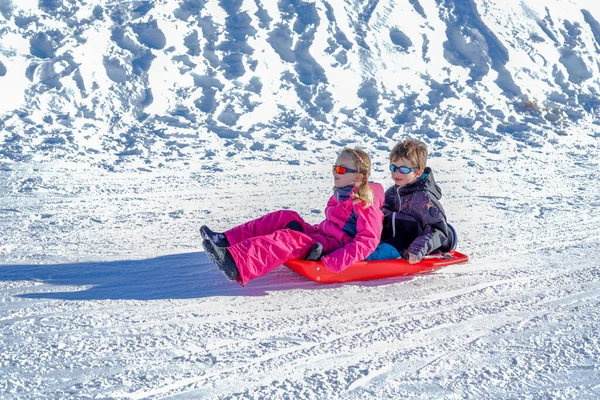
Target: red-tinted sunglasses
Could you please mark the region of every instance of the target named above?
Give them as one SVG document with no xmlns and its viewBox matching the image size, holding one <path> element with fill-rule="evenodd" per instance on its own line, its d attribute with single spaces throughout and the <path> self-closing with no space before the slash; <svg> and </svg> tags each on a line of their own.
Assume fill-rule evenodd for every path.
<svg viewBox="0 0 600 400">
<path fill-rule="evenodd" d="M 334 172 L 338 174 L 353 173 L 357 173 L 358 171 L 359 170 L 351 169 L 346 167 L 340 166 L 338 166 L 334 164 L 332 168 L 333 172 Z"/>
</svg>

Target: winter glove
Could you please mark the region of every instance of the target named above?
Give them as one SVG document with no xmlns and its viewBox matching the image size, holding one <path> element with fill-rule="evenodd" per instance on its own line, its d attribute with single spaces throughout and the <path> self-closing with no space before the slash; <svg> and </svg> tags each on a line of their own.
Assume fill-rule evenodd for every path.
<svg viewBox="0 0 600 400">
<path fill-rule="evenodd" d="M 422 257 L 413 253 L 407 252 L 406 252 L 404 256 L 404 259 L 411 264 L 414 264 L 420 261 L 421 261 Z"/>
</svg>

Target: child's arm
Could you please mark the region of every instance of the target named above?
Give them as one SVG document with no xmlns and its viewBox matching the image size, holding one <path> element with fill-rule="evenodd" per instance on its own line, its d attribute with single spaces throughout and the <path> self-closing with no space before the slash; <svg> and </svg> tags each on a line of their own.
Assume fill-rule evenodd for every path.
<svg viewBox="0 0 600 400">
<path fill-rule="evenodd" d="M 398 211 L 398 197 L 396 191 L 396 186 L 394 185 L 386 190 L 383 203 L 382 210 L 384 217 L 382 234 L 379 240 L 384 240 L 388 239 L 393 236 L 393 230 L 392 228 L 394 213 Z"/>
<path fill-rule="evenodd" d="M 353 263 L 364 260 L 367 257 L 374 251 L 379 243 L 382 229 L 382 222 L 383 218 L 381 210 L 376 207 L 372 206 L 365 209 L 363 202 L 355 204 L 353 208 L 358 217 L 357 220 L 357 233 L 353 241 L 341 248 L 325 256 L 321 260 L 328 271 L 335 272 L 339 272 L 343 270 Z"/>
<path fill-rule="evenodd" d="M 444 233 L 448 229 L 445 217 L 443 213 L 430 198 L 430 194 L 426 192 L 416 192 L 413 200 L 416 205 L 413 210 L 420 220 L 424 228 L 424 233 L 416 238 L 411 244 L 406 251 L 406 255 L 410 263 L 415 263 L 419 261 L 426 255 L 442 246 L 446 242 L 447 237 Z"/>
<path fill-rule="evenodd" d="M 385 195 L 384 202 L 382 208 L 383 215 L 387 217 L 392 215 L 392 213 L 398 211 L 397 199 L 397 195 L 395 190 L 396 186 L 392 186 L 386 190 Z"/>
</svg>

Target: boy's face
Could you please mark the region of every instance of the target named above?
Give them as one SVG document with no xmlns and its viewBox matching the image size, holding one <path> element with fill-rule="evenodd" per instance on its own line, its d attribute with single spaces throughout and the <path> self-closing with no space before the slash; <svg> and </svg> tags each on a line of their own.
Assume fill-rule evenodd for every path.
<svg viewBox="0 0 600 400">
<path fill-rule="evenodd" d="M 356 185 L 360 180 L 364 174 L 347 172 L 343 174 L 340 174 L 334 171 L 333 174 L 335 187 L 342 188 L 351 185 Z M 353 170 L 357 170 L 356 162 L 353 157 L 346 154 L 340 154 L 337 159 L 335 165 L 341 167 L 348 168 Z"/>
<path fill-rule="evenodd" d="M 407 174 L 402 174 L 397 170 L 391 173 L 391 176 L 395 184 L 399 186 L 403 186 L 411 183 L 417 179 L 423 174 L 423 170 L 416 170 L 412 171 Z M 401 157 L 392 161 L 391 164 L 397 167 L 403 167 L 414 168 L 413 163 L 409 160 L 403 157 Z"/>
</svg>

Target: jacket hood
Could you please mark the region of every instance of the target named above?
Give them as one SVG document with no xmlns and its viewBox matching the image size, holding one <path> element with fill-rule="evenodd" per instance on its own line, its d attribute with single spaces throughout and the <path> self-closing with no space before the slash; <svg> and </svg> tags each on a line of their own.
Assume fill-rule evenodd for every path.
<svg viewBox="0 0 600 400">
<path fill-rule="evenodd" d="M 408 185 L 403 186 L 399 186 L 395 185 L 398 193 L 402 195 L 420 191 L 427 191 L 431 193 L 437 200 L 441 199 L 442 195 L 441 189 L 435 181 L 432 171 L 430 167 L 426 167 L 422 175 L 414 182 Z"/>
<path fill-rule="evenodd" d="M 373 205 L 380 210 L 383 205 L 385 197 L 385 191 L 382 185 L 378 183 L 373 182 L 369 182 L 370 186 L 373 191 Z"/>
</svg>

